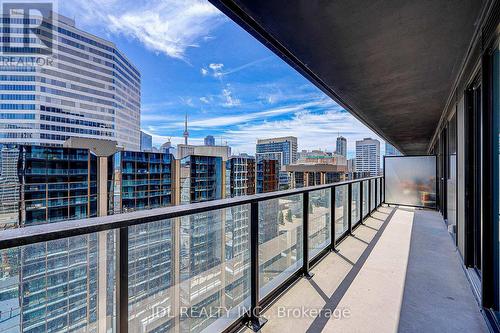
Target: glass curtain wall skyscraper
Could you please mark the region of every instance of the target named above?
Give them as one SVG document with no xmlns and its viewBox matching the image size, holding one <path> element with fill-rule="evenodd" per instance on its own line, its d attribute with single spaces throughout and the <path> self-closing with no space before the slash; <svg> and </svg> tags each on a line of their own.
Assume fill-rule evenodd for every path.
<svg viewBox="0 0 500 333">
<path fill-rule="evenodd" d="M 136 67 L 110 42 L 76 28 L 74 20 L 53 13 L 51 20 L 42 21 L 41 17 L 33 16 L 26 18 L 22 15 L 3 16 L 0 23 L 3 39 L 2 54 L 4 58 L 0 65 L 0 143 L 8 144 L 61 145 L 69 137 L 83 137 L 115 140 L 127 150 L 140 150 L 140 110 L 141 76 Z M 52 41 L 51 55 L 40 57 L 42 44 L 29 28 L 37 25 L 39 35 Z"/>
<path fill-rule="evenodd" d="M 141 137 L 140 140 L 140 150 L 144 152 L 150 152 L 153 150 L 152 139 L 152 135 L 150 135 L 142 131 L 140 133 Z"/>
<path fill-rule="evenodd" d="M 345 157 L 347 157 L 347 140 L 345 137 L 339 136 L 336 140 L 336 154 L 341 155 Z"/>
<path fill-rule="evenodd" d="M 14 11 L 1 18 L 3 60 L 0 64 L 0 141 L 2 153 L 1 197 L 9 202 L 16 196 L 18 203 L 13 206 L 2 205 L 2 225 L 14 227 L 98 216 L 97 157 L 88 150 L 47 146 L 62 146 L 64 141 L 71 137 L 80 137 L 113 140 L 126 149 L 140 150 L 140 72 L 111 42 L 77 29 L 73 20 L 53 13 L 48 17 L 18 14 Z M 44 243 L 25 247 L 20 251 L 13 249 L 2 261 L 2 280 L 17 281 L 21 288 L 2 302 L 2 312 L 13 314 L 8 320 L 11 329 L 24 332 L 81 330 L 92 331 L 97 329 L 98 310 L 108 315 L 112 311 L 106 301 L 106 282 L 98 283 L 99 275 L 107 275 L 107 266 L 99 267 L 98 256 L 102 244 L 110 240 L 107 235 L 92 234 L 84 237 L 76 237 L 63 242 Z M 44 52 L 44 40 L 52 42 L 50 52 Z M 19 185 L 14 183 L 13 168 L 15 160 Z M 17 204 L 17 214 L 10 214 L 12 209 Z M 98 299 L 105 300 L 98 307 Z"/>
</svg>

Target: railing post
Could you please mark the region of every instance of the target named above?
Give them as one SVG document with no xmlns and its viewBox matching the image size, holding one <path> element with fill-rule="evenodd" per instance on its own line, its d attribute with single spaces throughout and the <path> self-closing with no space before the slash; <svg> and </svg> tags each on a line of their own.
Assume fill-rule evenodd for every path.
<svg viewBox="0 0 500 333">
<path fill-rule="evenodd" d="M 312 278 L 313 274 L 309 270 L 309 239 L 308 235 L 309 223 L 309 192 L 304 192 L 303 195 L 303 272 L 304 276 L 308 279 Z"/>
<path fill-rule="evenodd" d="M 117 239 L 116 244 L 116 291 L 116 321 L 117 331 L 120 333 L 128 333 L 128 254 L 128 227 L 124 227 L 119 229 L 116 235 Z"/>
<path fill-rule="evenodd" d="M 381 177 L 381 182 L 382 190 L 381 194 L 383 194 L 381 200 L 382 205 L 384 202 L 385 204 L 385 177 L 383 177 L 382 179 Z"/>
<path fill-rule="evenodd" d="M 336 232 L 335 228 L 336 220 L 336 187 L 332 185 L 331 190 L 331 194 L 330 198 L 331 200 L 330 204 L 331 214 L 331 251 L 336 252 Z"/>
<path fill-rule="evenodd" d="M 372 193 L 371 189 L 372 185 L 371 179 L 369 179 L 368 182 L 368 198 L 367 196 L 368 203 L 367 201 L 368 207 L 368 215 L 371 215 L 372 211 L 371 204 L 371 199 Z"/>
<path fill-rule="evenodd" d="M 360 201 L 359 200 L 360 204 L 359 210 L 360 216 L 360 223 L 363 224 L 364 215 L 363 212 L 363 202 L 364 194 L 363 181 L 360 181 L 359 183 Z"/>
<path fill-rule="evenodd" d="M 251 281 L 251 285 L 250 289 L 251 295 L 251 302 L 250 317 L 247 326 L 257 333 L 268 320 L 260 315 L 259 294 L 259 262 L 258 251 L 259 241 L 258 237 L 259 225 L 259 203 L 256 201 L 251 203 L 250 216 L 250 259 Z"/>
<path fill-rule="evenodd" d="M 374 182 L 375 187 L 375 191 L 374 206 L 374 210 L 376 210 L 378 206 L 378 195 L 379 197 L 378 190 L 378 183 L 376 178 Z"/>
<path fill-rule="evenodd" d="M 348 231 L 349 235 L 352 235 L 352 183 L 349 183 L 348 186 L 348 211 L 347 209 L 348 217 Z"/>
</svg>

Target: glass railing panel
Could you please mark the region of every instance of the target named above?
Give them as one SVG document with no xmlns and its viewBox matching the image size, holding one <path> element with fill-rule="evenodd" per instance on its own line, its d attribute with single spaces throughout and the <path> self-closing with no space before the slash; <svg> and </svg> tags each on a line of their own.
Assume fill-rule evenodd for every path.
<svg viewBox="0 0 500 333">
<path fill-rule="evenodd" d="M 82 332 L 112 331 L 113 315 L 115 299 L 114 294 L 114 285 L 115 249 L 114 232 L 110 231 L 78 236 L 12 248 L 0 251 L 2 262 L 0 269 L 0 332 L 68 332 L 77 328 Z"/>
<path fill-rule="evenodd" d="M 370 181 L 371 185 L 370 202 L 370 211 L 374 210 L 375 208 L 375 179 L 371 179 Z"/>
<path fill-rule="evenodd" d="M 259 202 L 259 275 L 260 297 L 264 297 L 283 282 L 295 272 L 302 267 L 302 244 L 302 234 L 303 230 L 302 225 L 303 221 L 302 216 L 302 195 L 294 195 L 286 197 Z M 279 220 L 281 215 L 283 215 L 283 221 Z"/>
<path fill-rule="evenodd" d="M 164 332 L 186 332 L 221 331 L 240 317 L 241 313 L 250 308 L 250 243 L 249 204 L 230 208 L 202 213 L 130 227 L 129 232 L 129 330 L 133 332 L 159 331 Z"/>
<path fill-rule="evenodd" d="M 335 187 L 335 236 L 336 240 L 340 238 L 348 229 L 348 212 L 349 207 L 348 196 L 348 185 L 343 185 Z"/>
<path fill-rule="evenodd" d="M 130 227 L 128 233 L 128 252 L 129 260 L 128 273 L 129 279 L 128 283 L 129 295 L 129 331 L 136 332 L 144 332 L 156 329 L 170 331 L 174 327 L 177 304 L 173 301 L 174 297 L 174 279 L 179 277 L 175 272 L 174 254 L 179 261 L 179 251 L 175 252 L 179 239 L 178 234 L 174 235 L 175 220 L 171 219 Z"/>
<path fill-rule="evenodd" d="M 363 181 L 363 212 L 362 216 L 364 217 L 368 215 L 369 213 L 369 181 Z"/>
<path fill-rule="evenodd" d="M 360 187 L 360 183 L 358 182 L 359 183 L 354 183 L 350 186 L 352 186 L 352 190 L 351 199 L 352 197 L 351 206 L 351 222 L 353 226 L 359 222 L 361 214 L 360 215 L 361 208 Z"/>
<path fill-rule="evenodd" d="M 381 201 L 381 181 L 379 177 L 378 179 L 376 179 L 377 186 L 376 201 L 376 205 L 379 206 Z"/>
<path fill-rule="evenodd" d="M 308 227 L 309 247 L 309 260 L 311 259 L 324 249 L 331 244 L 331 228 L 330 203 L 331 189 L 326 189 L 324 190 L 313 191 L 309 193 L 309 223 Z M 279 218 L 284 224 L 284 219 L 282 214 L 280 214 Z"/>
</svg>

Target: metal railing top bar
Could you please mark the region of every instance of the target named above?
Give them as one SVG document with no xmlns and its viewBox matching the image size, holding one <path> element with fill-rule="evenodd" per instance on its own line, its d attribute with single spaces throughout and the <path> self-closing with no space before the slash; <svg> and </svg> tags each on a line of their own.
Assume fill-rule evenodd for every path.
<svg viewBox="0 0 500 333">
<path fill-rule="evenodd" d="M 273 192 L 203 202 L 190 204 L 164 207 L 106 216 L 35 225 L 26 227 L 12 229 L 8 229 L 0 231 L 0 249 L 4 249 L 37 243 L 77 236 L 116 229 L 195 214 L 217 210 L 274 199 L 325 189 L 327 189 L 371 179 L 383 178 L 383 176 L 375 176 L 327 184 Z"/>
</svg>

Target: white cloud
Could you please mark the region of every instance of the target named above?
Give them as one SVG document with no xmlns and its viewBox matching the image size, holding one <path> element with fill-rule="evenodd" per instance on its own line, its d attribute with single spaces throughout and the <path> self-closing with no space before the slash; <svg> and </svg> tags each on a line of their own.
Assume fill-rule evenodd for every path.
<svg viewBox="0 0 500 333">
<path fill-rule="evenodd" d="M 193 107 L 195 106 L 193 102 L 192 98 L 188 97 L 179 97 L 179 98 L 183 104 L 187 105 L 188 106 Z"/>
<path fill-rule="evenodd" d="M 204 97 L 200 97 L 199 99 L 202 103 L 209 104 L 211 103 L 212 98 L 210 97 L 211 98 L 207 97 L 203 96 Z"/>
<path fill-rule="evenodd" d="M 225 64 L 219 63 L 212 63 L 208 65 L 208 68 L 205 67 L 201 68 L 200 73 L 201 71 L 202 76 L 206 76 L 209 75 L 215 77 L 213 78 L 221 79 L 221 77 L 225 74 L 222 72 L 224 65 Z"/>
<path fill-rule="evenodd" d="M 83 25 L 99 26 L 109 33 L 114 34 L 120 34 L 140 41 L 146 48 L 173 58 L 186 60 L 186 54 L 187 49 L 198 46 L 198 42 L 210 40 L 210 31 L 226 20 L 222 13 L 207 1 L 199 0 L 161 0 L 152 1 L 138 0 L 134 1 L 128 0 L 76 0 L 60 2 L 64 13 L 77 19 L 77 25 L 81 21 Z"/>
<path fill-rule="evenodd" d="M 224 107 L 230 108 L 233 107 L 238 106 L 242 103 L 241 102 L 239 99 L 232 96 L 232 92 L 229 85 L 227 85 L 227 87 L 222 90 L 222 97 L 223 101 L 221 105 Z"/>
<path fill-rule="evenodd" d="M 224 66 L 222 63 L 212 63 L 207 66 L 215 72 L 221 71 Z"/>
<path fill-rule="evenodd" d="M 339 133 L 348 139 L 348 151 L 352 154 L 355 148 L 355 141 L 367 137 L 376 138 L 383 142 L 378 136 L 347 112 L 331 109 L 321 113 L 312 113 L 308 111 L 297 111 L 291 119 L 271 121 L 265 121 L 258 123 L 248 124 L 237 126 L 236 129 L 226 131 L 224 135 L 236 151 L 254 153 L 257 139 L 264 138 L 286 136 L 292 135 L 298 137 L 299 149 L 325 149 L 331 151 L 335 150 L 335 146 L 336 138 Z"/>
<path fill-rule="evenodd" d="M 191 134 L 190 142 L 197 143 L 203 140 L 195 136 L 198 131 L 205 132 L 210 130 L 227 140 L 232 147 L 234 152 L 240 152 L 255 153 L 255 144 L 257 139 L 290 135 L 298 137 L 299 149 L 324 149 L 330 151 L 334 151 L 336 137 L 340 134 L 348 138 L 348 153 L 353 156 L 355 148 L 355 141 L 367 137 L 379 139 L 383 144 L 383 140 L 329 98 L 317 98 L 303 103 L 284 106 L 256 112 L 249 112 L 188 121 Z M 167 133 L 171 131 L 180 131 L 184 124 L 179 119 L 175 121 L 158 117 L 157 122 L 147 127 L 156 142 L 166 141 L 167 136 L 157 135 L 152 133 Z M 175 143 L 182 143 L 182 137 L 171 140 Z M 285 119 L 275 120 L 280 116 L 286 115 Z"/>
<path fill-rule="evenodd" d="M 228 70 L 224 70 L 224 64 L 220 63 L 212 63 L 208 65 L 208 69 L 204 67 L 199 70 L 203 76 L 207 76 L 209 73 L 209 68 L 211 71 L 210 75 L 216 78 L 220 79 L 224 76 L 235 73 L 263 62 L 273 58 L 272 55 L 264 58 L 258 59 L 248 63 L 239 66 Z"/>
<path fill-rule="evenodd" d="M 299 104 L 286 106 L 255 112 L 250 112 L 227 115 L 195 120 L 189 119 L 189 128 L 195 130 L 205 130 L 209 129 L 218 130 L 224 130 L 229 126 L 233 126 L 241 124 L 246 124 L 253 121 L 265 121 L 273 117 L 289 114 L 291 115 L 306 111 L 311 108 L 322 107 L 329 105 L 329 100 L 318 100 Z M 178 121 L 168 121 L 154 125 L 154 129 L 158 131 L 163 130 L 171 130 L 183 128 L 185 122 L 177 120 Z M 161 120 L 161 118 L 151 119 L 146 120 Z"/>
<path fill-rule="evenodd" d="M 264 58 L 258 59 L 253 61 L 242 65 L 235 68 L 230 69 L 222 73 L 222 75 L 226 75 L 238 72 L 249 67 L 251 67 L 257 64 L 264 62 L 271 59 L 276 56 L 269 56 Z"/>
</svg>

